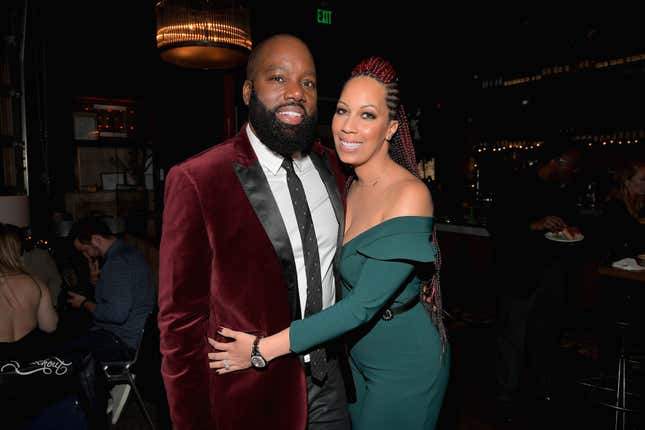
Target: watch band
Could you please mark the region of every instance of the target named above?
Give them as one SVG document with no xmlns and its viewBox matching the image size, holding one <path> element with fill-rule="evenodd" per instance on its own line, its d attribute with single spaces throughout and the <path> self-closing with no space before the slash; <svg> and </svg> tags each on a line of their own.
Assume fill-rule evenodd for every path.
<svg viewBox="0 0 645 430">
<path fill-rule="evenodd" d="M 266 359 L 262 355 L 259 350 L 259 341 L 262 337 L 257 335 L 253 343 L 250 360 L 251 360 L 251 365 L 257 369 L 265 369 L 268 363 Z"/>
</svg>

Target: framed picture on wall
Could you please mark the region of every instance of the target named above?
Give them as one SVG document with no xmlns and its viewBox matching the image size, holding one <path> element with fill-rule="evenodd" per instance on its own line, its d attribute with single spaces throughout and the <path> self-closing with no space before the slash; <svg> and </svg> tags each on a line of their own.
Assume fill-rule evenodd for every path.
<svg viewBox="0 0 645 430">
<path fill-rule="evenodd" d="M 99 133 L 97 127 L 97 114 L 93 112 L 73 112 L 74 132 L 74 138 L 77 140 L 83 140 L 87 141 L 98 140 Z"/>
<path fill-rule="evenodd" d="M 125 183 L 124 173 L 120 172 L 106 172 L 101 174 L 101 179 L 102 189 L 105 191 L 113 191 L 117 190 L 118 185 L 121 185 Z"/>
</svg>

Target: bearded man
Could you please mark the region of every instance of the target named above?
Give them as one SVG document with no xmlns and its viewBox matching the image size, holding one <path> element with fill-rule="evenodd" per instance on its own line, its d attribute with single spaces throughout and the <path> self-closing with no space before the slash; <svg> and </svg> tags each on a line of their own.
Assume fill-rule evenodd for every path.
<svg viewBox="0 0 645 430">
<path fill-rule="evenodd" d="M 284 430 L 349 429 L 343 348 L 339 345 L 323 345 L 326 351 L 326 372 L 324 378 L 311 378 L 308 354 L 287 356 L 267 366 L 233 374 L 219 375 L 208 368 L 208 337 L 226 340 L 217 333 L 220 325 L 263 336 L 279 332 L 293 320 L 303 318 L 307 302 L 309 280 L 305 268 L 305 252 L 290 189 L 287 179 L 287 167 L 298 176 L 315 230 L 319 262 L 322 308 L 332 305 L 339 296 L 337 274 L 344 222 L 342 191 L 345 180 L 334 152 L 314 141 L 317 113 L 316 71 L 312 55 L 304 42 L 292 36 L 283 34 L 271 37 L 257 46 L 249 56 L 242 97 L 249 108 L 249 120 L 236 136 L 172 168 L 167 176 L 160 257 L 159 322 L 163 359 L 162 370 L 174 429 L 243 429 Z"/>
</svg>

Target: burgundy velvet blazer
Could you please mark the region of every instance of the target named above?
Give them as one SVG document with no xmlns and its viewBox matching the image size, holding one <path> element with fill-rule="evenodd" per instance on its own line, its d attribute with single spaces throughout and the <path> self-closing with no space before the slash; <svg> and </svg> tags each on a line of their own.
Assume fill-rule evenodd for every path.
<svg viewBox="0 0 645 430">
<path fill-rule="evenodd" d="M 245 125 L 236 136 L 197 155 L 171 169 L 166 179 L 159 271 L 159 327 L 161 335 L 162 373 L 175 429 L 237 430 L 259 428 L 263 430 L 304 430 L 307 422 L 307 397 L 304 373 L 298 357 L 291 354 L 272 361 L 265 371 L 251 369 L 219 376 L 208 367 L 207 353 L 211 350 L 205 336 L 223 340 L 216 332 L 220 324 L 236 330 L 265 335 L 271 335 L 289 326 L 293 314 L 299 311 L 296 269 L 288 235 L 265 176 L 248 139 Z M 339 223 L 338 250 L 335 261 L 337 267 L 342 241 L 344 214 L 342 192 L 345 180 L 335 152 L 316 143 L 311 153 L 311 158 L 325 184 Z"/>
</svg>

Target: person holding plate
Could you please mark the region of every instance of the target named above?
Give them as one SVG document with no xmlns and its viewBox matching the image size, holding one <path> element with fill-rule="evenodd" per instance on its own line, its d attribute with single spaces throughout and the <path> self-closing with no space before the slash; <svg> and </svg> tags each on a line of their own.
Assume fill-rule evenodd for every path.
<svg viewBox="0 0 645 430">
<path fill-rule="evenodd" d="M 503 421 L 512 420 L 520 395 L 525 392 L 530 393 L 529 404 L 543 408 L 544 402 L 539 406 L 535 398 L 550 403 L 552 367 L 559 343 L 561 328 L 561 316 L 565 301 L 565 278 L 572 245 L 563 241 L 577 242 L 585 238 L 577 226 L 576 199 L 569 186 L 582 156 L 578 148 L 563 142 L 547 142 L 541 150 L 540 159 L 534 168 L 524 170 L 500 181 L 497 188 L 487 227 L 492 239 L 496 277 L 499 288 L 496 345 L 496 398 Z M 528 364 L 529 390 L 522 390 L 524 363 Z"/>
</svg>

